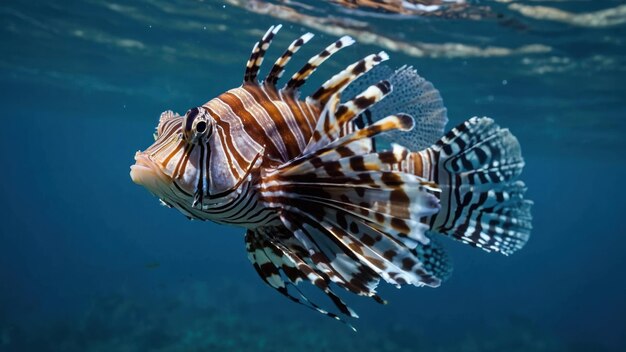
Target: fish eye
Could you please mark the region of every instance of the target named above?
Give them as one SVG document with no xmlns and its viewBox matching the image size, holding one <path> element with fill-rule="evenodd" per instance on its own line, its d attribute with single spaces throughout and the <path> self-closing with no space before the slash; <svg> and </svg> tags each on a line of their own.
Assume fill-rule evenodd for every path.
<svg viewBox="0 0 626 352">
<path fill-rule="evenodd" d="M 199 113 L 199 109 L 197 108 L 191 108 L 185 115 L 185 131 L 191 131 L 192 126 L 195 120 Z"/>
<path fill-rule="evenodd" d="M 201 121 L 196 124 L 196 130 L 198 133 L 202 133 L 206 130 L 207 126 L 207 123 L 205 121 Z"/>
<path fill-rule="evenodd" d="M 211 134 L 212 120 L 209 114 L 201 107 L 196 107 L 189 110 L 185 115 L 185 119 L 183 125 L 183 132 L 182 137 L 187 141 L 191 143 L 196 143 L 202 140 L 209 138 Z"/>
</svg>

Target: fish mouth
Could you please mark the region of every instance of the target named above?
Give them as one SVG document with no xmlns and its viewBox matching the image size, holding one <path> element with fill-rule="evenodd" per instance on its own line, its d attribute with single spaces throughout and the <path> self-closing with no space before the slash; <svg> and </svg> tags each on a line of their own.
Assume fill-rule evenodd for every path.
<svg viewBox="0 0 626 352">
<path fill-rule="evenodd" d="M 162 171 L 155 162 L 150 159 L 147 155 L 141 152 L 137 152 L 135 155 L 135 164 L 130 166 L 130 176 L 133 182 L 146 188 L 153 194 L 158 195 L 162 193 L 162 188 L 167 186 L 172 180 L 165 174 Z"/>
</svg>

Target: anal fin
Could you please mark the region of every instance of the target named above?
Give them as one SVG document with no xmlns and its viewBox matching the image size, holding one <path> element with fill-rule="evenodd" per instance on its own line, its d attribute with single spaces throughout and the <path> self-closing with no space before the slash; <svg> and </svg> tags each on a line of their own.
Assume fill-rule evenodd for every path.
<svg viewBox="0 0 626 352">
<path fill-rule="evenodd" d="M 353 326 L 338 315 L 322 308 L 308 298 L 297 286 L 301 281 L 307 281 L 321 290 L 328 296 L 341 313 L 349 317 L 358 318 L 355 312 L 344 303 L 332 290 L 329 285 L 329 279 L 322 273 L 308 263 L 309 258 L 302 258 L 303 252 L 288 246 L 289 240 L 280 240 L 290 237 L 290 232 L 284 228 L 264 228 L 256 231 L 248 230 L 245 240 L 249 259 L 257 272 L 264 282 L 291 300 L 332 318 L 343 322 L 348 325 L 351 329 L 355 330 Z"/>
</svg>

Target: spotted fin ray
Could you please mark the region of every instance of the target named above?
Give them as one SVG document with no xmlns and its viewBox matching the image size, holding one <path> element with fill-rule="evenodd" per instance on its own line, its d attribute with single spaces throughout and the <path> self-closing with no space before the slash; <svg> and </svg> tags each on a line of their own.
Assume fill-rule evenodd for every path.
<svg viewBox="0 0 626 352">
<path fill-rule="evenodd" d="M 391 132 L 377 139 L 386 142 L 393 142 L 404 146 L 413 151 L 423 150 L 436 142 L 444 133 L 444 129 L 448 121 L 447 112 L 439 91 L 428 81 L 421 77 L 412 66 L 404 66 L 394 71 L 388 66 L 382 65 L 375 70 L 370 71 L 349 85 L 343 93 L 346 98 L 354 97 L 368 87 L 382 80 L 388 81 L 394 90 L 382 101 L 363 112 L 354 122 L 357 128 L 361 128 L 366 125 L 392 114 L 403 113 L 411 115 L 415 120 L 416 128 L 409 132 Z"/>
</svg>

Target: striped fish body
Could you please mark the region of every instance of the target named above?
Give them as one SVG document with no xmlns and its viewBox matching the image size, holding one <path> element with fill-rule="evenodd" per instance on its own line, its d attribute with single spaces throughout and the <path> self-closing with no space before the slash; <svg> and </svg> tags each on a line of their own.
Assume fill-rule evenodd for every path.
<svg viewBox="0 0 626 352">
<path fill-rule="evenodd" d="M 334 291 L 335 286 L 385 303 L 375 292 L 380 280 L 394 285 L 437 286 L 450 275 L 451 268 L 444 249 L 436 237 L 449 236 L 473 246 L 509 255 L 521 248 L 528 239 L 531 227 L 530 202 L 524 199 L 525 186 L 518 178 L 524 165 L 517 138 L 488 118 L 472 118 L 444 134 L 446 111 L 438 91 L 408 66 L 394 71 L 378 65 L 389 58 L 384 52 L 367 56 L 333 76 L 311 95 L 301 100 L 297 91 L 318 66 L 342 48 L 353 43 L 351 38 L 343 37 L 312 58 L 279 89 L 277 84 L 291 56 L 313 36 L 307 33 L 293 42 L 260 83 L 256 78 L 265 53 L 280 26 L 271 28 L 255 46 L 247 65 L 242 86 L 228 91 L 200 106 L 190 109 L 183 117 L 168 110 L 161 115 L 154 145 L 135 155 L 136 163 L 131 168 L 131 178 L 160 198 L 163 204 L 177 209 L 191 219 L 207 220 L 246 228 L 246 247 L 250 261 L 263 280 L 288 298 L 309 308 L 344 322 L 340 315 L 328 311 L 308 299 L 296 285 L 305 280 L 323 291 L 344 316 L 357 316 Z"/>
<path fill-rule="evenodd" d="M 242 153 L 229 160 L 230 164 L 237 163 L 243 170 L 252 160 L 263 148 L 263 167 L 276 167 L 300 156 L 311 136 L 320 112 L 318 106 L 295 98 L 293 94 L 285 94 L 271 86 L 252 84 L 245 84 L 241 87 L 232 89 L 201 106 L 210 113 L 225 140 L 235 140 L 239 145 L 232 145 L 227 149 L 235 153 Z"/>
</svg>

